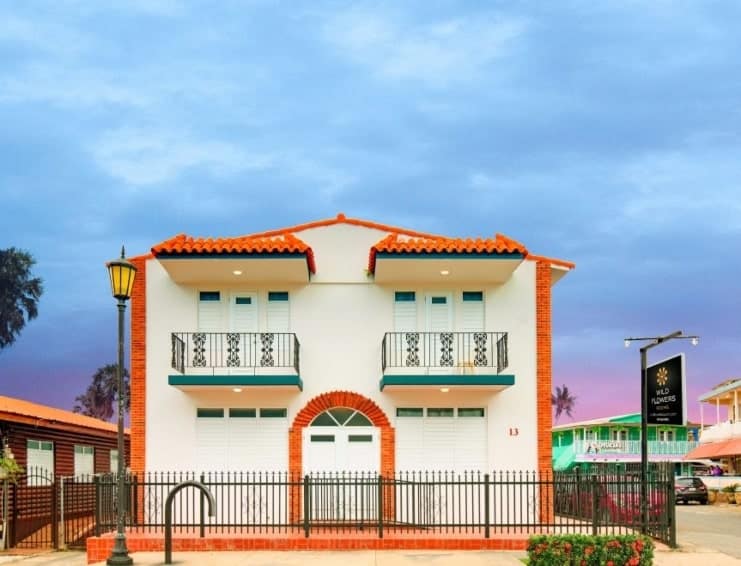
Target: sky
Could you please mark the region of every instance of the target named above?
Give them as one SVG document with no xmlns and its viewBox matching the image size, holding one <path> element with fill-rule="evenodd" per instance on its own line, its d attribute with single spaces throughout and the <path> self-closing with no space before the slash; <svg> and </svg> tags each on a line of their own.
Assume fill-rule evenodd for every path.
<svg viewBox="0 0 741 566">
<path fill-rule="evenodd" d="M 197 236 L 236 236 L 344 214 L 421 231 L 467 237 L 503 233 L 525 244 L 532 253 L 574 261 L 577 267 L 553 291 L 553 383 L 567 386 L 577 396 L 573 420 L 635 412 L 640 408 L 640 345 L 624 348 L 624 337 L 661 335 L 678 330 L 701 336 L 698 347 L 676 340 L 649 351 L 650 363 L 685 352 L 689 418 L 699 420 L 698 396 L 723 380 L 741 375 L 741 33 L 741 2 L 650 1 L 476 2 L 451 1 L 327 2 L 129 0 L 125 2 L 6 0 L 0 4 L 0 248 L 16 247 L 32 252 L 45 287 L 37 318 L 28 324 L 15 344 L 0 351 L 0 393 L 70 409 L 98 367 L 116 361 L 116 309 L 104 266 L 125 244 L 128 255 L 144 254 L 155 244 L 181 232 Z M 706 423 L 716 412 L 705 407 Z"/>
</svg>

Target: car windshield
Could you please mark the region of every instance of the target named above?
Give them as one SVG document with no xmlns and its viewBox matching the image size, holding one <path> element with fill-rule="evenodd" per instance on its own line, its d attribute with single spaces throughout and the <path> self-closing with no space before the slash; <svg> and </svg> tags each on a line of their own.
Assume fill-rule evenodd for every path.
<svg viewBox="0 0 741 566">
<path fill-rule="evenodd" d="M 679 478 L 676 480 L 676 484 L 682 486 L 698 486 L 702 485 L 702 481 L 698 478 Z"/>
</svg>

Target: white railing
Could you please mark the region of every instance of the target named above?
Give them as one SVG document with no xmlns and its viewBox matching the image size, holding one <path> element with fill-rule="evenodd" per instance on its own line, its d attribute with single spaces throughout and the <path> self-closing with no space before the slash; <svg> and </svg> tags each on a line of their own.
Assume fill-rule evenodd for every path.
<svg viewBox="0 0 741 566">
<path fill-rule="evenodd" d="M 704 428 L 701 432 L 700 437 L 700 442 L 704 443 L 730 439 L 734 437 L 741 437 L 741 422 L 734 422 L 727 421 Z"/>
<path fill-rule="evenodd" d="M 575 454 L 579 455 L 592 453 L 638 455 L 641 451 L 641 444 L 640 440 L 601 440 L 589 441 L 577 440 L 574 444 Z M 698 443 L 695 441 L 676 441 L 648 441 L 648 453 L 658 455 L 683 455 L 696 447 Z"/>
</svg>

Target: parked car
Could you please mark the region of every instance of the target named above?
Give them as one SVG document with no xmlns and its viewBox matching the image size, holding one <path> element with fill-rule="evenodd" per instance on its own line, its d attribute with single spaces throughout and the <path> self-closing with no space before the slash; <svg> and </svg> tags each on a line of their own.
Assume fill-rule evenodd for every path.
<svg viewBox="0 0 741 566">
<path fill-rule="evenodd" d="M 641 522 L 641 502 L 640 485 L 635 483 L 628 483 L 618 480 L 608 481 L 598 483 L 588 483 L 570 486 L 571 489 L 562 489 L 556 493 L 556 511 L 565 515 L 579 517 L 590 521 L 596 511 L 599 522 L 607 523 L 633 525 Z M 653 523 L 660 523 L 666 515 L 666 498 L 664 493 L 650 487 L 647 492 L 648 500 L 648 513 L 649 521 Z"/>
<path fill-rule="evenodd" d="M 677 477 L 675 480 L 675 499 L 676 503 L 682 502 L 686 504 L 692 501 L 696 501 L 704 505 L 708 503 L 708 493 L 707 488 L 702 480 L 698 477 Z"/>
</svg>

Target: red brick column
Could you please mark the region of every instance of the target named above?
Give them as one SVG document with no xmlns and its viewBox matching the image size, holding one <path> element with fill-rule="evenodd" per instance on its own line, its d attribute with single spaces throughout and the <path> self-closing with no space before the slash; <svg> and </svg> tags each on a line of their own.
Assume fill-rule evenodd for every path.
<svg viewBox="0 0 741 566">
<path fill-rule="evenodd" d="M 137 269 L 131 300 L 130 353 L 130 445 L 129 465 L 133 474 L 143 478 L 145 467 L 145 430 L 146 376 L 146 265 L 151 256 L 140 256 L 130 259 Z M 143 493 L 140 489 L 134 496 L 138 499 L 139 519 L 143 518 L 144 507 L 143 502 Z"/>
<path fill-rule="evenodd" d="M 552 330 L 551 307 L 551 284 L 550 263 L 543 261 L 537 261 L 536 266 L 536 354 L 537 406 L 537 462 L 538 472 L 543 480 L 550 478 L 552 474 L 552 407 L 551 403 L 552 387 Z M 549 521 L 553 520 L 552 495 L 552 488 L 544 486 L 541 492 L 541 521 Z"/>
</svg>

